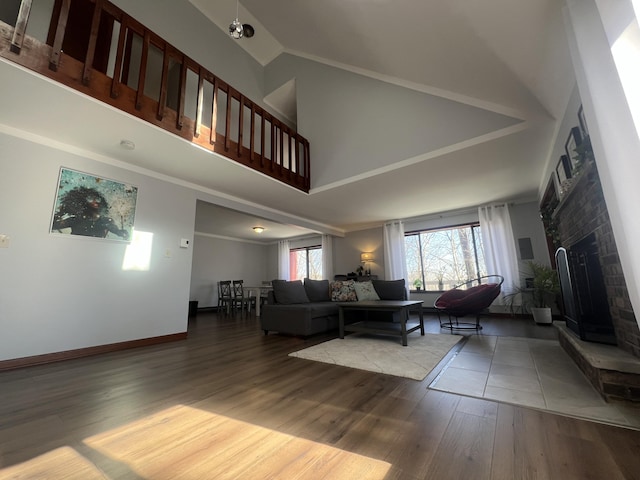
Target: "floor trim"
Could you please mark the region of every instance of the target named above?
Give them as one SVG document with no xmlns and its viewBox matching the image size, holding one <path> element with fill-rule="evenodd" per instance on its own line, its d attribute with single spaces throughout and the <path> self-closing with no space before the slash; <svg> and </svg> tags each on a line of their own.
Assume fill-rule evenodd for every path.
<svg viewBox="0 0 640 480">
<path fill-rule="evenodd" d="M 105 353 L 152 345 L 165 343 L 187 339 L 187 331 L 173 334 L 115 343 L 53 353 L 0 361 L 0 371 L 12 370 L 14 369 L 39 365 L 79 358 Z"/>
</svg>

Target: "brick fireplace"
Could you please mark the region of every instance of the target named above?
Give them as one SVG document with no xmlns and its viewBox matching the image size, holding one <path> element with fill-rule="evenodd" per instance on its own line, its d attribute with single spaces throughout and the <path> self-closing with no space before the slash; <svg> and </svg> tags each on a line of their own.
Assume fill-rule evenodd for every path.
<svg viewBox="0 0 640 480">
<path fill-rule="evenodd" d="M 567 318 L 566 327 L 560 329 L 560 342 L 605 398 L 640 401 L 640 331 L 630 301 L 596 165 L 589 161 L 579 174 L 573 177 L 564 194 L 553 206 L 553 213 L 544 221 L 547 229 L 552 226 L 554 247 L 565 247 L 570 257 L 568 263 L 572 278 L 573 290 L 582 289 L 583 300 L 577 300 L 576 310 L 584 313 L 575 317 L 587 318 L 586 323 L 594 323 L 580 328 Z M 588 271 L 601 277 L 580 280 L 576 270 Z M 604 363 L 594 356 L 593 351 L 603 352 L 608 361 Z M 591 292 L 587 291 L 577 283 L 591 284 Z M 590 315 L 585 313 L 585 303 L 589 304 L 593 311 Z M 620 362 L 608 362 L 615 356 L 620 357 Z M 611 365 L 620 365 L 619 369 Z"/>
</svg>

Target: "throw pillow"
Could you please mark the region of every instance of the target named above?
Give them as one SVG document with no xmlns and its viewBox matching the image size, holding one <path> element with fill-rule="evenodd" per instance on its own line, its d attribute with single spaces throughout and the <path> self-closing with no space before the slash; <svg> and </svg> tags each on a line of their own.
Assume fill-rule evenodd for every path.
<svg viewBox="0 0 640 480">
<path fill-rule="evenodd" d="M 401 279 L 399 280 L 372 280 L 373 285 L 380 299 L 385 300 L 405 300 L 406 296 L 405 279 Z"/>
<path fill-rule="evenodd" d="M 373 300 L 380 300 L 380 298 L 375 290 L 371 281 L 366 281 L 364 282 L 355 282 L 354 285 L 358 301 Z"/>
<path fill-rule="evenodd" d="M 295 281 L 277 280 L 273 280 L 272 283 L 274 296 L 277 303 L 282 304 L 292 304 L 309 303 L 309 299 L 306 293 L 304 286 L 300 280 Z"/>
<path fill-rule="evenodd" d="M 357 301 L 357 297 L 354 285 L 356 283 L 352 280 L 348 280 L 344 281 L 335 281 L 331 283 L 331 300 L 340 302 Z"/>
<path fill-rule="evenodd" d="M 330 286 L 328 280 L 313 280 L 305 277 L 304 282 L 304 286 L 305 290 L 310 302 L 323 302 L 331 300 L 330 291 Z"/>
</svg>

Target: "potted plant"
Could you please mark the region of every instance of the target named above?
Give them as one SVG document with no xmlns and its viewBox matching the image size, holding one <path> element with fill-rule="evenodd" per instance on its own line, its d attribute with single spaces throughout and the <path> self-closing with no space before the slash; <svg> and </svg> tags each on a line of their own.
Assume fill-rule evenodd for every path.
<svg viewBox="0 0 640 480">
<path fill-rule="evenodd" d="M 552 312 L 551 307 L 555 304 L 560 291 L 558 276 L 556 271 L 549 266 L 533 261 L 527 261 L 527 267 L 532 279 L 530 285 L 524 287 L 516 287 L 514 291 L 505 296 L 507 303 L 511 305 L 513 311 L 515 298 L 519 296 L 522 298 L 522 306 L 523 310 L 528 309 L 534 317 L 534 321 L 539 324 L 552 324 Z"/>
<path fill-rule="evenodd" d="M 416 278 L 413 282 L 414 288 L 418 291 L 420 291 L 422 288 L 422 280 L 418 278 Z"/>
</svg>

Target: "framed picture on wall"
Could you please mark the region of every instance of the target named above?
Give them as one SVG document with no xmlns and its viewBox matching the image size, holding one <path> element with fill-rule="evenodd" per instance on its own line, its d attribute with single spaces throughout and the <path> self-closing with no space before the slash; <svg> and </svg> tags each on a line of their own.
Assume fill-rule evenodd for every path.
<svg viewBox="0 0 640 480">
<path fill-rule="evenodd" d="M 565 151 L 568 158 L 571 166 L 571 170 L 573 170 L 577 163 L 576 159 L 574 158 L 576 155 L 575 148 L 582 143 L 582 136 L 579 127 L 572 127 L 568 137 L 565 143 Z"/>
<path fill-rule="evenodd" d="M 51 233 L 70 235 L 75 235 L 126 241 L 131 239 L 134 225 L 138 187 L 131 185 L 62 167 L 59 176 L 54 207 L 50 229 Z"/>
<path fill-rule="evenodd" d="M 579 122 L 582 138 L 589 136 L 589 133 L 584 112 L 583 106 L 581 105 L 578 111 L 578 116 Z"/>
<path fill-rule="evenodd" d="M 571 165 L 569 160 L 566 155 L 562 155 L 556 167 L 556 172 L 560 186 L 566 180 L 571 177 Z"/>
</svg>

